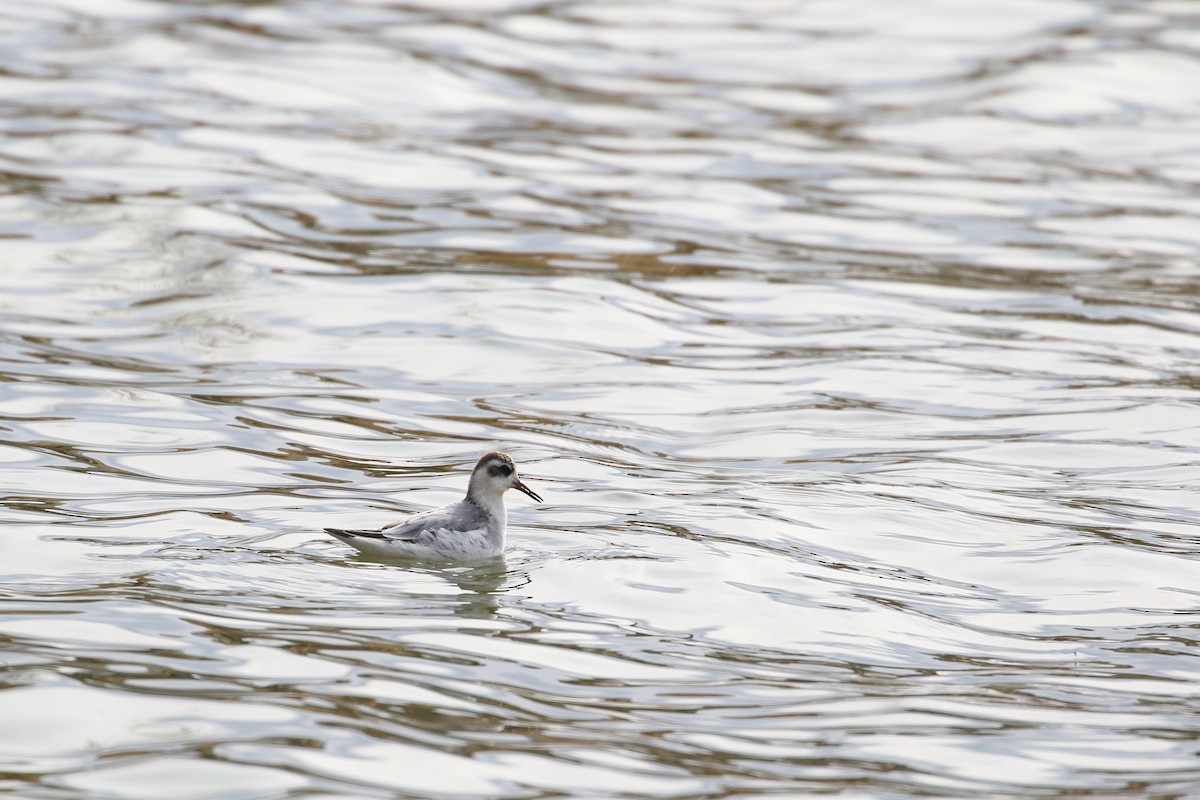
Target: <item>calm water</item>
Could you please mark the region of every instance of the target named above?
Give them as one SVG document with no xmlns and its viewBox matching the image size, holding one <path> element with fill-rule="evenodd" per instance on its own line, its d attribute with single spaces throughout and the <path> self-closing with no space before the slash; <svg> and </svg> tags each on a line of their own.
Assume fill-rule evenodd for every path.
<svg viewBox="0 0 1200 800">
<path fill-rule="evenodd" d="M 0 564 L 0 792 L 31 798 L 793 798 L 1200 797 L 1200 541 L 1200 5 L 1193 2 L 664 0 L 656 3 L 391 0 L 11 0 L 0 7 L 0 236 Z M 497 564 L 436 569 L 364 561 L 318 532 L 322 525 L 375 526 L 458 497 L 474 459 L 495 446 L 511 451 L 546 504 L 509 497 L 511 553 Z"/>
</svg>

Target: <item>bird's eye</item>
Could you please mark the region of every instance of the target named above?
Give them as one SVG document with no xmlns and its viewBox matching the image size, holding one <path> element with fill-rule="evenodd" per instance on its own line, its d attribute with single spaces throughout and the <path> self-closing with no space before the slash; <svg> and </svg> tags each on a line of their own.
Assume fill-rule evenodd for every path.
<svg viewBox="0 0 1200 800">
<path fill-rule="evenodd" d="M 511 466 L 500 464 L 489 467 L 489 473 L 495 477 L 506 477 L 512 474 L 513 470 Z"/>
</svg>

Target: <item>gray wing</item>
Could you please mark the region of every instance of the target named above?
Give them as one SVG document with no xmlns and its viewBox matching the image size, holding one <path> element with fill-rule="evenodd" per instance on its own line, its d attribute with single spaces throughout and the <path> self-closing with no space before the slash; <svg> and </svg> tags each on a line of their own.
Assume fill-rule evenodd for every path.
<svg viewBox="0 0 1200 800">
<path fill-rule="evenodd" d="M 484 512 L 472 503 L 463 501 L 451 505 L 419 513 L 400 522 L 384 528 L 380 532 L 382 538 L 390 540 L 410 540 L 435 538 L 440 531 L 447 530 L 460 532 L 487 528 L 488 520 Z"/>
<path fill-rule="evenodd" d="M 419 541 L 426 542 L 437 537 L 438 532 L 445 530 L 462 531 L 487 528 L 487 519 L 483 512 L 473 504 L 466 502 L 460 502 L 444 507 L 430 510 L 416 514 L 399 522 L 376 531 L 326 528 L 326 532 L 343 539 L 349 539 L 361 537 L 385 541 Z"/>
</svg>

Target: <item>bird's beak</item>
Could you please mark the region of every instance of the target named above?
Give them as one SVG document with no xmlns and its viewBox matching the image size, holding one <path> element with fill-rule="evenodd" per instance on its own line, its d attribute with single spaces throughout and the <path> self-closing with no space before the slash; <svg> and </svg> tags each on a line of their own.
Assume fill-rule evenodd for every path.
<svg viewBox="0 0 1200 800">
<path fill-rule="evenodd" d="M 539 503 L 543 502 L 542 498 L 521 481 L 517 480 L 512 487 L 514 488 L 530 497 Z"/>
</svg>

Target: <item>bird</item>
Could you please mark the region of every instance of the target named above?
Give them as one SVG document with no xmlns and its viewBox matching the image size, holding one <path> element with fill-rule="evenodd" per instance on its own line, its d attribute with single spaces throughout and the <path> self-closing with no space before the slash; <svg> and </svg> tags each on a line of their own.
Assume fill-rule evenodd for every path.
<svg viewBox="0 0 1200 800">
<path fill-rule="evenodd" d="M 512 458 L 504 452 L 493 451 L 482 456 L 473 468 L 465 498 L 459 502 L 415 514 L 399 522 L 378 530 L 363 530 L 324 528 L 325 532 L 365 554 L 379 556 L 456 561 L 490 558 L 502 554 L 505 546 L 507 519 L 503 496 L 508 489 L 516 489 L 540 503 L 543 499 L 521 481 Z"/>
</svg>

